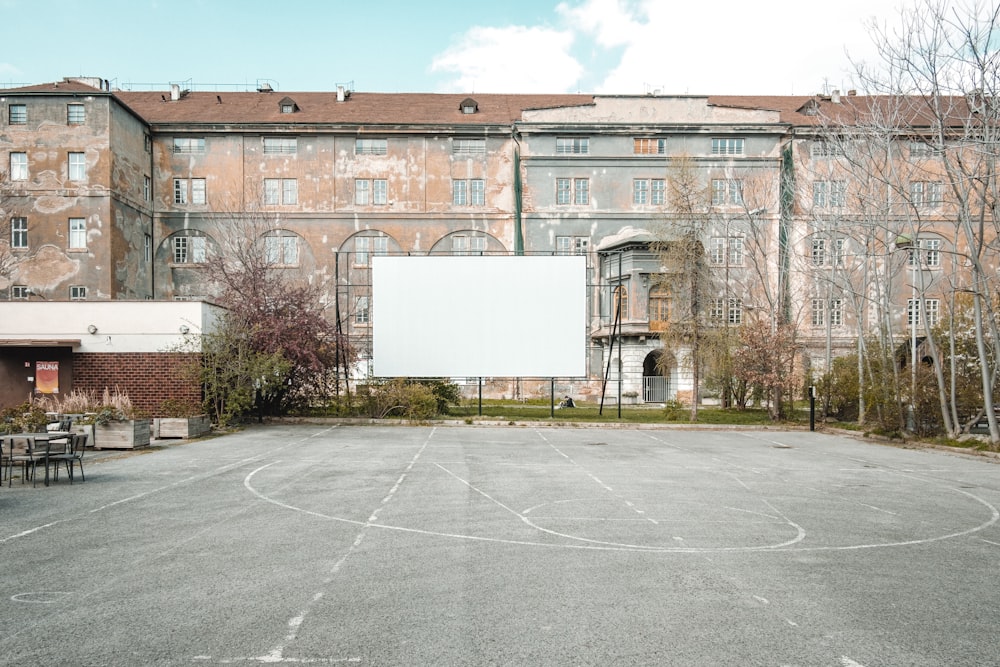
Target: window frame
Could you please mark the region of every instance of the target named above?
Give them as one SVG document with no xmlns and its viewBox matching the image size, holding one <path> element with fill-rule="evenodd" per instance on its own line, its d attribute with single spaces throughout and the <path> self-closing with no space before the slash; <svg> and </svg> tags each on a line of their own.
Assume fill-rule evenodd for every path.
<svg viewBox="0 0 1000 667">
<path fill-rule="evenodd" d="M 486 140 L 482 138 L 452 138 L 452 155 L 482 155 L 486 154 Z"/>
<path fill-rule="evenodd" d="M 297 179 L 293 178 L 264 178 L 264 205 L 269 206 L 289 206 L 298 205 L 298 196 Z"/>
<path fill-rule="evenodd" d="M 201 154 L 205 153 L 205 137 L 173 137 L 172 142 L 172 153 L 177 154 Z"/>
<path fill-rule="evenodd" d="M 29 250 L 28 225 L 28 218 L 24 216 L 15 216 L 10 219 L 10 245 L 12 250 Z"/>
<path fill-rule="evenodd" d="M 72 301 L 79 301 L 87 299 L 87 286 L 83 285 L 71 285 L 69 288 L 69 299 Z"/>
<path fill-rule="evenodd" d="M 207 260 L 207 237 L 199 234 L 176 234 L 171 239 L 171 264 L 182 265 L 193 265 L 204 264 Z"/>
<path fill-rule="evenodd" d="M 264 155 L 286 155 L 297 154 L 297 137 L 265 136 L 262 139 L 262 150 Z"/>
<path fill-rule="evenodd" d="M 87 180 L 87 176 L 86 153 L 77 151 L 71 151 L 67 153 L 67 180 L 75 182 L 82 182 Z"/>
<path fill-rule="evenodd" d="M 8 106 L 8 124 L 13 125 L 22 125 L 27 124 L 28 119 L 27 104 L 17 103 L 13 103 Z"/>
<path fill-rule="evenodd" d="M 86 108 L 84 104 L 80 103 L 67 103 L 67 125 L 82 125 L 86 123 Z"/>
<path fill-rule="evenodd" d="M 637 137 L 633 139 L 633 155 L 666 155 L 667 139 L 660 137 Z"/>
<path fill-rule="evenodd" d="M 27 152 L 19 151 L 13 151 L 10 153 L 9 166 L 9 177 L 11 181 L 24 181 L 29 180 L 29 165 Z"/>
<path fill-rule="evenodd" d="M 80 217 L 72 217 L 68 219 L 68 226 L 67 249 L 78 251 L 87 249 L 87 239 L 86 218 Z"/>
<path fill-rule="evenodd" d="M 589 147 L 589 137 L 556 137 L 556 155 L 579 155 L 590 154 Z"/>
<path fill-rule="evenodd" d="M 264 235 L 265 254 L 268 264 L 278 267 L 295 267 L 299 266 L 301 254 L 298 241 L 298 235 L 286 231 L 281 230 Z"/>
<path fill-rule="evenodd" d="M 12 284 L 10 290 L 10 300 L 29 300 L 30 292 L 28 285 L 18 284 Z"/>
<path fill-rule="evenodd" d="M 736 155 L 745 155 L 745 138 L 741 137 L 713 137 L 711 140 L 711 154 L 716 156 L 723 155 L 727 156 Z"/>
<path fill-rule="evenodd" d="M 383 138 L 356 138 L 355 143 L 355 155 L 387 155 L 387 139 Z"/>
</svg>

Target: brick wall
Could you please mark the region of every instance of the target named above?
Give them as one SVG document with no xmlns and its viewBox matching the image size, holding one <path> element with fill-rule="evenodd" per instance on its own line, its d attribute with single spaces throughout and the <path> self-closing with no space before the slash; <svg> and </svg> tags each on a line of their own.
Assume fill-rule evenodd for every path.
<svg viewBox="0 0 1000 667">
<path fill-rule="evenodd" d="M 196 362 L 199 355 L 187 353 L 79 353 L 73 355 L 73 389 L 95 393 L 99 398 L 106 388 L 113 393 L 116 388 L 128 394 L 135 409 L 145 416 L 153 418 L 162 416 L 161 404 L 169 398 L 200 405 L 202 398 L 200 384 L 186 377 L 185 369 L 189 364 Z"/>
</svg>

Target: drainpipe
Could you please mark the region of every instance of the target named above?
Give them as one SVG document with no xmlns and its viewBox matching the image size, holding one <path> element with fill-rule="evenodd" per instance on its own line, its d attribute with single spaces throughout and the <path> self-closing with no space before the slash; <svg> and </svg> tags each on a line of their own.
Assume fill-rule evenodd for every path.
<svg viewBox="0 0 1000 667">
<path fill-rule="evenodd" d="M 514 143 L 513 157 L 514 177 L 514 249 L 515 255 L 524 255 L 524 242 L 522 220 L 522 196 L 523 190 L 520 165 L 520 144 L 517 136 L 516 123 L 511 127 L 511 137 Z"/>
</svg>

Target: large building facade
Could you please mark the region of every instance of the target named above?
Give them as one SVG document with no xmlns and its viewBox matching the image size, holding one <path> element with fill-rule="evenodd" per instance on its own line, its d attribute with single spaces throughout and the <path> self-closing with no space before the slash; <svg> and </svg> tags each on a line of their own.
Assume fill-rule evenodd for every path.
<svg viewBox="0 0 1000 667">
<path fill-rule="evenodd" d="M 349 91 L 308 92 L 192 90 L 173 85 L 158 91 L 114 90 L 100 79 L 69 79 L 56 83 L 0 90 L 0 170 L 6 172 L 0 201 L 6 233 L 0 290 L 9 301 L 212 300 L 202 267 L 208 253 L 224 251 L 233 234 L 259 235 L 272 264 L 325 287 L 331 317 L 338 317 L 362 358 L 352 374 L 362 380 L 370 370 L 371 328 L 378 306 L 371 298 L 370 261 L 377 254 L 584 254 L 588 260 L 587 378 L 558 378 L 560 392 L 597 395 L 604 381 L 638 401 L 691 400 L 693 387 L 687 348 L 665 349 L 660 336 L 678 303 L 659 246 L 686 225 L 695 225 L 719 288 L 704 308 L 719 326 L 735 326 L 763 313 L 797 324 L 803 346 L 802 371 L 826 367 L 832 357 L 852 349 L 869 316 L 856 237 L 847 231 L 849 182 L 842 150 L 830 146 L 828 121 L 842 107 L 863 105 L 864 98 L 851 95 L 780 97 L 381 94 Z M 950 256 L 957 256 L 956 242 L 932 223 L 949 217 L 939 178 L 922 177 L 925 220 L 912 242 L 934 258 L 919 261 L 885 298 L 901 337 L 917 323 L 913 285 L 920 277 L 922 313 L 940 307 L 931 287 Z M 507 396 L 531 391 L 522 379 L 502 378 L 487 387 Z M 686 174 L 698 195 L 695 204 L 678 202 L 677 173 Z"/>
</svg>

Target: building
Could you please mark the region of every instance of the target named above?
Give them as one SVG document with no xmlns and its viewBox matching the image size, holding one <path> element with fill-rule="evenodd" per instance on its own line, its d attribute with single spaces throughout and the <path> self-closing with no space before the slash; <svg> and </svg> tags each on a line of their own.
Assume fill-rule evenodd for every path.
<svg viewBox="0 0 1000 667">
<path fill-rule="evenodd" d="M 677 301 L 655 242 L 695 218 L 706 261 L 720 280 L 719 293 L 705 307 L 718 326 L 739 326 L 751 313 L 767 313 L 798 324 L 803 343 L 802 370 L 826 368 L 832 357 L 851 350 L 869 317 L 867 286 L 858 274 L 859 240 L 849 227 L 866 218 L 847 202 L 855 187 L 830 120 L 871 102 L 855 95 L 789 97 L 385 94 L 357 92 L 340 87 L 334 92 L 279 92 L 265 84 L 255 90 L 221 91 L 174 85 L 155 91 L 117 90 L 103 80 L 75 78 L 49 84 L 0 90 L 0 165 L 8 172 L 0 205 L 10 232 L 0 265 L 0 290 L 11 301 L 71 302 L 212 300 L 199 267 L 209 251 L 224 249 L 228 233 L 260 234 L 272 263 L 327 287 L 331 317 L 338 317 L 363 357 L 371 348 L 370 258 L 381 253 L 577 253 L 587 255 L 590 278 L 588 377 L 560 379 L 559 392 L 598 395 L 605 379 L 641 401 L 690 400 L 693 386 L 685 349 L 664 350 L 660 336 Z M 940 305 L 929 293 L 944 288 L 942 258 L 960 255 L 953 238 L 931 230 L 948 216 L 940 179 L 923 176 L 919 195 L 924 212 L 916 243 L 927 257 L 883 298 L 901 335 Z M 699 203 L 685 210 L 671 199 L 672 176 L 682 167 L 698 181 Z M 488 384 L 497 395 L 532 393 L 531 383 L 505 377 Z M 6 347 L 0 353 L 3 364 L 24 363 Z M 362 361 L 354 377 L 365 378 L 371 365 Z M 883 248 L 882 269 L 894 261 Z"/>
</svg>

